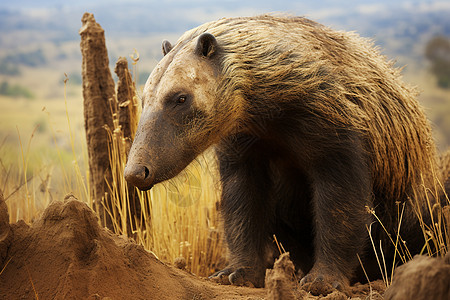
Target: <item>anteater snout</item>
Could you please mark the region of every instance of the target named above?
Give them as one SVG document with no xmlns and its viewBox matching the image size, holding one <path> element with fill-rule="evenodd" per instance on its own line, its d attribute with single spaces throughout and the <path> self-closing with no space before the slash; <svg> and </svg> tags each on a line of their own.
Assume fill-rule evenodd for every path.
<svg viewBox="0 0 450 300">
<path fill-rule="evenodd" d="M 152 188 L 153 184 L 153 177 L 149 170 L 147 166 L 140 164 L 127 164 L 124 172 L 124 176 L 127 182 L 137 187 L 141 190 L 148 190 Z"/>
</svg>

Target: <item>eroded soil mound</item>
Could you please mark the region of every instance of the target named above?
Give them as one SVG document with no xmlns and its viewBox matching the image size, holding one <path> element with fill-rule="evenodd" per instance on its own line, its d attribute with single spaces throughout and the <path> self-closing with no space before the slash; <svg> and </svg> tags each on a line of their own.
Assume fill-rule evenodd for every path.
<svg viewBox="0 0 450 300">
<path fill-rule="evenodd" d="M 132 240 L 118 236 L 99 226 L 96 217 L 90 208 L 70 195 L 62 201 L 53 202 L 31 226 L 21 222 L 9 224 L 6 206 L 0 192 L 0 272 L 0 299 L 79 299 L 244 299 L 248 300 L 267 299 L 349 299 L 342 293 L 335 291 L 325 297 L 311 295 L 298 287 L 298 280 L 295 276 L 294 267 L 287 254 L 282 255 L 271 270 L 266 271 L 266 289 L 260 289 L 219 285 L 163 263 Z M 422 275 L 426 271 L 431 279 L 444 278 L 448 284 L 448 265 L 439 260 L 419 258 L 415 267 L 407 269 L 408 265 L 399 268 L 391 289 L 407 286 L 407 290 L 415 285 L 420 290 L 423 285 Z M 384 288 L 382 281 L 362 285 L 358 284 L 351 287 L 351 299 L 382 299 Z M 433 261 L 433 265 L 423 263 Z M 399 290 L 391 293 L 398 294 Z"/>
<path fill-rule="evenodd" d="M 218 286 L 206 280 L 198 278 L 159 261 L 154 256 L 132 241 L 115 235 L 99 227 L 95 216 L 89 207 L 72 196 L 68 196 L 62 201 L 52 203 L 38 220 L 29 226 L 22 222 L 10 225 L 9 242 L 3 244 L 0 253 L 7 250 L 7 255 L 0 262 L 1 269 L 6 265 L 0 277 L 0 299 L 34 299 L 36 295 L 41 299 L 101 299 L 107 297 L 115 299 L 247 299 L 250 294 L 260 300 L 266 291 L 256 289 Z M 227 288 L 226 294 L 220 288 Z"/>
<path fill-rule="evenodd" d="M 402 300 L 413 299 L 417 300 L 440 299 L 446 300 L 450 299 L 450 253 L 447 253 L 446 258 L 434 258 L 416 255 L 413 260 L 399 267 L 395 270 L 392 285 L 386 290 L 385 299 L 394 300 Z"/>
</svg>

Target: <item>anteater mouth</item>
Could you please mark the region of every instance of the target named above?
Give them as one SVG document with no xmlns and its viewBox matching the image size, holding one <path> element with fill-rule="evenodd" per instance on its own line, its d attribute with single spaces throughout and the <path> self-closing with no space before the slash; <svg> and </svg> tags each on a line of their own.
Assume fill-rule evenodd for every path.
<svg viewBox="0 0 450 300">
<path fill-rule="evenodd" d="M 147 191 L 151 189 L 154 185 L 155 184 L 152 184 L 148 186 L 141 186 L 137 188 L 141 191 Z"/>
</svg>

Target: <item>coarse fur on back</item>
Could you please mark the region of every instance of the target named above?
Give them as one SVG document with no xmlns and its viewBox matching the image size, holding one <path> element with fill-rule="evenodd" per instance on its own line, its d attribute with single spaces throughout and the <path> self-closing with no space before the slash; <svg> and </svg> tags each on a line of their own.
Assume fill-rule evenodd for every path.
<svg viewBox="0 0 450 300">
<path fill-rule="evenodd" d="M 375 190 L 394 201 L 402 198 L 423 196 L 423 183 L 430 184 L 432 179 L 431 171 L 435 168 L 435 148 L 429 124 L 416 98 L 416 91 L 402 82 L 400 71 L 374 48 L 372 42 L 353 33 L 336 31 L 306 18 L 265 15 L 254 17 L 223 19 L 205 24 L 185 33 L 177 42 L 183 44 L 206 32 L 213 34 L 218 40 L 224 57 L 220 66 L 221 80 L 217 94 L 222 96 L 220 105 L 226 107 L 231 119 L 245 123 L 248 116 L 244 111 L 251 110 L 269 117 L 282 102 L 299 102 L 317 117 L 310 126 L 320 128 L 350 128 L 366 136 L 367 148 L 371 156 Z"/>
</svg>

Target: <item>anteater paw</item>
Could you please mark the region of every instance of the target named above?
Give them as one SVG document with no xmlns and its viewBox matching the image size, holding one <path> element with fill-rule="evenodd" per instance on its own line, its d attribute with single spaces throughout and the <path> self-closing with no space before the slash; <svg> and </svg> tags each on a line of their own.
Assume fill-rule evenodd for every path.
<svg viewBox="0 0 450 300">
<path fill-rule="evenodd" d="M 321 295 L 325 296 L 331 293 L 335 290 L 346 293 L 347 295 L 347 285 L 342 281 L 335 278 L 331 276 L 327 276 L 319 274 L 312 274 L 310 273 L 303 277 L 301 281 L 300 280 L 300 285 L 302 289 L 312 294 L 317 296 Z"/>
<path fill-rule="evenodd" d="M 257 276 L 255 270 L 249 267 L 243 267 L 235 268 L 229 267 L 215 273 L 208 278 L 213 281 L 222 284 L 228 285 L 231 284 L 237 286 L 262 287 L 264 282 L 264 274 L 261 276 Z"/>
<path fill-rule="evenodd" d="M 219 271 L 213 274 L 208 277 L 210 280 L 220 284 L 223 284 L 227 285 L 231 284 L 228 277 L 232 272 L 233 274 L 233 269 L 231 268 L 226 268 L 224 269 Z"/>
</svg>

